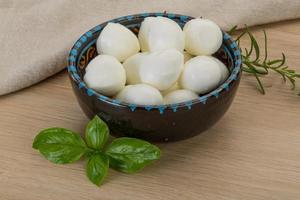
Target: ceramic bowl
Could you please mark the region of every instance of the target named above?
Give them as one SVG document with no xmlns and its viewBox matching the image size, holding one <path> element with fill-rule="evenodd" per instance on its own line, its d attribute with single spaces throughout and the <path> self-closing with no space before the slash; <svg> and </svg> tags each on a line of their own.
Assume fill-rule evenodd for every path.
<svg viewBox="0 0 300 200">
<path fill-rule="evenodd" d="M 197 135 L 206 130 L 216 123 L 225 113 L 231 105 L 240 82 L 241 72 L 241 53 L 237 45 L 227 33 L 223 32 L 223 42 L 222 46 L 214 56 L 220 59 L 229 69 L 230 75 L 226 81 L 209 93 L 202 95 L 197 99 L 192 101 L 177 104 L 154 106 L 143 106 L 125 103 L 102 95 L 90 88 L 84 83 L 83 78 L 87 64 L 97 55 L 96 46 L 96 41 L 101 31 L 109 21 L 122 24 L 137 34 L 141 23 L 145 17 L 152 16 L 163 16 L 175 20 L 182 28 L 185 23 L 193 18 L 188 16 L 176 14 L 164 13 L 145 13 L 135 15 L 125 16 L 105 22 L 89 30 L 78 39 L 71 50 L 68 59 L 68 70 L 73 90 L 82 109 L 86 115 L 91 119 L 95 114 L 103 119 L 109 126 L 112 134 L 117 137 L 122 136 L 134 137 L 152 141 L 173 141 L 185 139 Z"/>
</svg>

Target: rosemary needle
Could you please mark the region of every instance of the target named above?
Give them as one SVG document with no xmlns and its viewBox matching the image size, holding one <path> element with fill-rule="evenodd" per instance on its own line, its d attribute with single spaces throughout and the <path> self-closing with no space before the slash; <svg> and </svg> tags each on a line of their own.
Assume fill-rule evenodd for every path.
<svg viewBox="0 0 300 200">
<path fill-rule="evenodd" d="M 242 69 L 243 71 L 252 75 L 255 77 L 258 83 L 259 91 L 263 94 L 265 94 L 265 88 L 263 83 L 260 78 L 263 76 L 268 75 L 270 70 L 271 71 L 275 72 L 282 76 L 282 77 L 285 82 L 288 80 L 292 87 L 290 88 L 294 91 L 296 82 L 296 78 L 300 78 L 300 73 L 298 73 L 294 70 L 285 65 L 286 61 L 285 53 L 282 53 L 282 57 L 278 59 L 268 59 L 268 42 L 267 35 L 265 30 L 263 30 L 264 36 L 264 56 L 262 57 L 260 52 L 261 52 L 260 46 L 257 41 L 255 37 L 251 32 L 249 28 L 245 25 L 245 30 L 238 35 L 235 40 L 240 47 L 240 39 L 245 36 L 248 36 L 250 41 L 250 48 L 244 48 L 244 52 L 242 49 L 242 54 L 243 64 Z M 234 26 L 228 33 L 231 35 L 235 33 L 237 29 L 237 26 Z"/>
</svg>

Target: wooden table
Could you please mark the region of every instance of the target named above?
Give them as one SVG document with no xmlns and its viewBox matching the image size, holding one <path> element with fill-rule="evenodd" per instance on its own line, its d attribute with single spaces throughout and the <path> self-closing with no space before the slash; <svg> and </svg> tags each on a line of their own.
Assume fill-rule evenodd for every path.
<svg viewBox="0 0 300 200">
<path fill-rule="evenodd" d="M 84 200 L 98 199 L 105 200 L 166 200 L 170 199 L 191 200 L 207 199 L 215 200 L 232 199 L 241 200 L 268 200 L 272 199 L 285 200 L 293 200 L 300 199 L 300 97 L 292 93 L 276 74 L 264 80 L 267 87 L 267 94 L 263 96 L 256 90 L 256 83 L 253 77 L 243 76 L 239 90 L 232 107 L 218 124 L 205 133 L 194 138 L 176 143 L 160 144 L 163 154 L 161 160 L 148 167 L 140 173 L 128 175 L 109 170 L 109 175 L 104 185 L 99 188 L 90 183 L 85 176 L 84 161 L 68 165 L 55 165 L 47 161 L 36 151 L 31 148 L 32 141 L 38 131 L 46 127 L 59 126 L 82 132 L 87 121 L 74 97 L 65 71 L 30 88 L 0 98 L 0 200 L 48 200 L 52 199 L 63 200 L 77 199 Z M 286 53 L 289 65 L 300 71 L 300 20 L 264 25 L 269 35 L 270 56 L 280 56 L 281 51 Z M 261 32 L 262 27 L 256 27 L 255 32 L 262 42 L 263 36 Z"/>
</svg>

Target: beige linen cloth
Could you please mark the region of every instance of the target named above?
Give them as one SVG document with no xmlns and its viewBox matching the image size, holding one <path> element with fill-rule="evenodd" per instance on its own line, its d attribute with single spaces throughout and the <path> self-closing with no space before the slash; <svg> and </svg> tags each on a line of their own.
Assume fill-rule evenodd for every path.
<svg viewBox="0 0 300 200">
<path fill-rule="evenodd" d="M 0 0 L 0 95 L 12 92 L 27 87 L 44 79 L 62 70 L 66 65 L 66 58 L 69 50 L 76 39 L 83 33 L 92 27 L 106 20 L 126 15 L 145 12 L 161 12 L 165 11 L 188 15 L 196 17 L 200 16 L 211 19 L 218 23 L 222 28 L 226 29 L 234 25 L 242 25 L 244 24 L 253 25 L 300 17 L 300 0 Z"/>
</svg>

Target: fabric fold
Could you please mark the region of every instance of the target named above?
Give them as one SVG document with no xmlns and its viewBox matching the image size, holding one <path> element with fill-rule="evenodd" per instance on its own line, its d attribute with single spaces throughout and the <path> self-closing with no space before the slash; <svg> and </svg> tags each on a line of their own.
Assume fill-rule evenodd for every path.
<svg viewBox="0 0 300 200">
<path fill-rule="evenodd" d="M 283 20 L 300 18 L 300 0 L 229 0 L 225 1 L 221 0 L 150 0 L 91 0 L 87 1 L 73 0 L 25 0 L 21 1 L 13 0 L 0 0 L 0 95 L 6 94 L 29 86 L 38 82 L 62 70 L 66 65 L 66 57 L 70 48 L 77 38 L 83 33 L 94 26 L 107 20 L 121 16 L 138 13 L 149 12 L 161 12 L 165 11 L 175 13 L 211 19 L 220 25 L 223 29 L 227 29 L 235 25 L 241 25 L 246 24 L 250 26 Z"/>
</svg>

